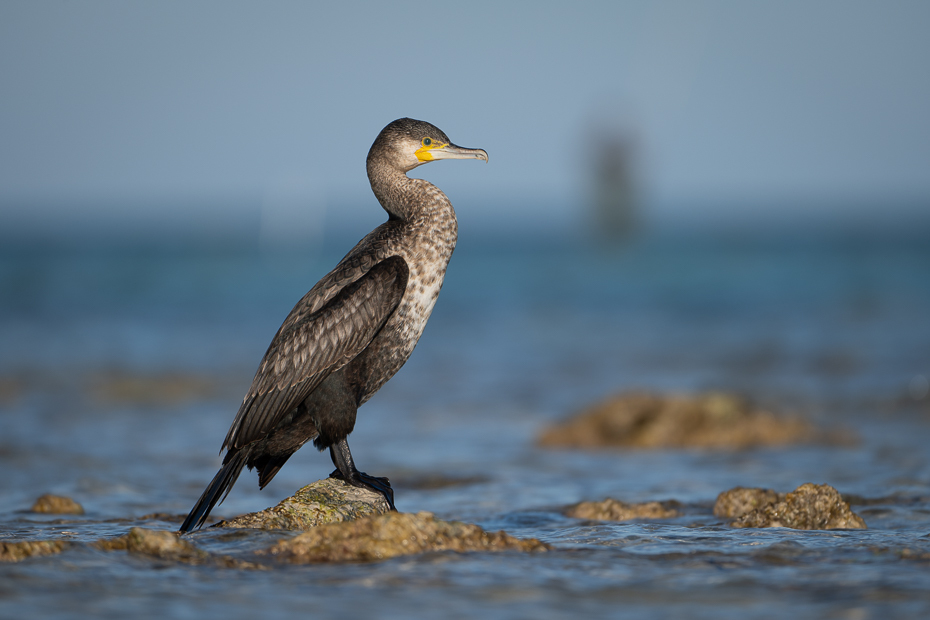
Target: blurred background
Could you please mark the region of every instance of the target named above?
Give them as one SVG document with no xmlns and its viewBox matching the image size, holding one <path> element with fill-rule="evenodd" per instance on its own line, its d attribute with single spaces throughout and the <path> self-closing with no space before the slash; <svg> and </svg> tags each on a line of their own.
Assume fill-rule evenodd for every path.
<svg viewBox="0 0 930 620">
<path fill-rule="evenodd" d="M 605 497 L 709 502 L 729 485 L 768 486 L 784 492 L 813 479 L 865 497 L 906 497 L 910 508 L 890 507 L 885 527 L 923 536 L 930 485 L 930 70 L 930 2 L 906 1 L 418 2 L 85 2 L 4 0 L 0 5 L 0 499 L 3 537 L 57 537 L 62 526 L 90 541 L 126 527 L 111 520 L 187 512 L 217 469 L 220 444 L 269 340 L 291 307 L 356 241 L 386 218 L 367 185 L 364 157 L 382 126 L 403 115 L 431 121 L 460 145 L 487 149 L 491 162 L 439 162 L 413 171 L 444 189 L 458 211 L 459 243 L 429 327 L 407 366 L 361 410 L 351 446 L 361 469 L 394 480 L 400 510 L 424 510 L 569 545 L 577 531 L 540 507 Z M 541 450 L 534 440 L 545 426 L 613 393 L 634 388 L 669 393 L 724 389 L 828 428 L 843 427 L 861 443 L 719 457 L 692 453 L 574 454 Z M 555 556 L 553 573 L 481 560 L 462 582 L 528 580 L 546 597 L 571 597 L 597 578 L 584 557 Z M 297 453 L 264 493 L 245 473 L 217 516 L 262 509 L 332 470 L 328 457 L 308 448 Z M 903 593 L 873 599 L 917 601 L 927 590 L 907 572 L 851 575 L 846 561 L 824 571 L 817 556 L 814 573 L 759 573 L 759 584 L 783 579 L 790 594 L 826 579 L 899 584 Z M 85 525 L 43 525 L 18 513 L 45 491 L 76 497 L 87 510 Z M 169 605 L 141 573 L 138 602 L 113 603 L 113 618 Z M 663 587 L 703 592 L 720 574 L 694 580 L 688 566 L 679 582 L 656 580 L 658 605 L 667 600 Z M 56 609 L 46 586 L 63 580 L 54 564 L 23 601 Z M 626 533 L 652 537 L 649 523 L 638 530 L 604 529 L 603 544 L 620 550 Z M 248 613 L 257 600 L 228 608 L 224 618 Z M 738 579 L 736 601 L 756 595 Z M 200 596 L 185 580 L 177 600 Z M 290 595 L 303 611 L 304 581 Z M 625 571 L 626 554 L 604 564 Z M 358 595 L 349 572 L 346 602 Z M 76 597 L 87 586 L 68 577 Z M 748 549 L 735 533 L 731 550 Z M 688 541 L 684 525 L 671 537 Z M 463 607 L 477 599 L 465 588 Z"/>
<path fill-rule="evenodd" d="M 200 459 L 204 468 L 189 476 L 190 500 L 217 462 L 212 456 L 270 338 L 294 302 L 360 238 L 385 218 L 366 183 L 366 150 L 385 123 L 402 116 L 428 119 L 462 145 L 486 148 L 490 164 L 444 162 L 415 170 L 445 190 L 459 211 L 460 241 L 443 296 L 416 356 L 369 408 L 424 411 L 453 425 L 460 411 L 525 420 L 513 440 L 529 442 L 538 426 L 614 391 L 636 387 L 663 390 L 732 389 L 821 413 L 829 402 L 855 403 L 927 403 L 930 339 L 930 121 L 930 6 L 923 2 L 744 2 L 438 3 L 14 2 L 0 4 L 0 391 L 3 454 L 18 458 L 34 444 L 85 451 L 73 434 L 114 434 L 112 451 L 137 451 L 136 424 L 157 414 L 164 443 L 149 446 L 155 460 L 175 449 L 179 459 Z M 387 447 L 375 459 L 397 469 L 409 465 Z M 163 497 L 181 509 L 187 502 L 171 490 Z M 303 456 L 325 475 L 326 458 Z"/>
<path fill-rule="evenodd" d="M 0 197 L 3 242 L 30 240 L 178 243 L 291 244 L 305 249 L 344 227 L 357 236 L 382 218 L 367 186 L 363 159 L 375 135 L 388 121 L 404 116 L 430 120 L 463 145 L 481 145 L 493 155 L 492 165 L 420 169 L 452 196 L 467 231 L 519 235 L 542 229 L 561 235 L 584 225 L 597 182 L 621 151 L 642 224 L 657 228 L 785 227 L 927 229 L 930 194 L 930 81 L 928 75 L 930 7 L 921 1 L 865 2 L 589 2 L 580 7 L 558 2 L 477 2 L 461 5 L 414 2 L 337 4 L 208 2 L 13 2 L 1 6 Z"/>
</svg>

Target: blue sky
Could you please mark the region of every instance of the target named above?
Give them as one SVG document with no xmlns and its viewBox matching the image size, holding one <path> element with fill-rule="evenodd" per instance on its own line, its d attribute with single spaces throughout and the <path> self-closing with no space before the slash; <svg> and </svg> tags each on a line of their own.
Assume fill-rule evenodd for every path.
<svg viewBox="0 0 930 620">
<path fill-rule="evenodd" d="M 345 2 L 5 2 L 0 5 L 0 202 L 11 224 L 49 219 L 65 223 L 111 216 L 170 221 L 184 211 L 201 209 L 208 219 L 229 205 L 228 218 L 263 206 L 306 227 L 341 218 L 380 220 L 364 174 L 364 155 L 378 131 L 392 119 L 405 115 L 435 122 L 459 144 L 487 149 L 491 163 L 444 162 L 417 170 L 444 189 L 476 221 L 489 223 L 504 210 L 516 221 L 528 214 L 555 222 L 572 221 L 585 192 L 597 134 L 619 132 L 637 144 L 640 194 L 656 218 L 701 217 L 693 210 L 752 203 L 769 210 L 794 202 L 841 217 L 843 203 L 930 205 L 930 2 L 817 2 Z"/>
</svg>

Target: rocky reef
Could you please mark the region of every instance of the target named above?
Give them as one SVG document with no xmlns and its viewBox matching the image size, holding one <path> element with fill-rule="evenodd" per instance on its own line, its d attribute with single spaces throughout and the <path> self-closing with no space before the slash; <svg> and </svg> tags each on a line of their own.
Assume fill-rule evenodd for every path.
<svg viewBox="0 0 930 620">
<path fill-rule="evenodd" d="M 430 513 L 405 514 L 391 511 L 382 495 L 371 491 L 350 486 L 339 480 L 325 479 L 306 486 L 274 507 L 217 523 L 212 527 L 269 530 L 306 530 L 303 534 L 290 538 L 283 538 L 271 546 L 251 552 L 246 558 L 211 553 L 196 545 L 198 535 L 181 535 L 173 531 L 133 527 L 124 535 L 85 543 L 57 540 L 0 542 L 0 562 L 17 562 L 33 557 L 57 554 L 76 546 L 90 547 L 109 552 L 123 551 L 155 561 L 245 569 L 266 569 L 269 563 L 353 562 L 382 560 L 398 556 L 435 552 L 547 551 L 549 546 L 535 539 L 519 539 L 502 532 L 487 532 L 477 525 L 437 519 Z"/>
<path fill-rule="evenodd" d="M 714 508 L 714 515 L 734 519 L 729 525 L 739 528 L 783 527 L 802 530 L 855 529 L 867 529 L 864 520 L 853 512 L 837 490 L 830 485 L 806 483 L 789 493 L 780 494 L 768 489 L 734 488 L 719 495 Z"/>
<path fill-rule="evenodd" d="M 538 439 L 539 446 L 559 448 L 600 448 L 621 447 L 654 449 L 665 448 L 742 449 L 764 446 L 776 446 L 819 441 L 833 442 L 850 440 L 840 433 L 830 434 L 821 432 L 804 419 L 793 416 L 782 416 L 754 407 L 746 400 L 733 394 L 713 392 L 691 396 L 666 396 L 640 392 L 634 392 L 615 396 L 581 411 L 567 420 L 545 429 Z"/>
<path fill-rule="evenodd" d="M 217 523 L 214 527 L 264 529 L 306 530 L 325 524 L 356 520 L 362 518 L 387 513 L 390 509 L 384 497 L 380 494 L 368 489 L 351 486 L 340 480 L 328 478 L 307 485 L 275 506 L 259 512 L 251 513 Z"/>
<path fill-rule="evenodd" d="M 827 484 L 806 483 L 789 493 L 779 493 L 770 489 L 737 487 L 719 494 L 713 508 L 714 516 L 727 519 L 732 527 L 747 528 L 781 527 L 804 530 L 849 529 L 867 529 L 863 519 L 851 511 L 849 505 L 835 488 Z M 653 520 L 675 518 L 689 514 L 696 516 L 707 513 L 706 505 L 686 506 L 675 500 L 628 503 L 610 498 L 597 502 L 583 502 L 571 505 L 563 510 L 564 515 L 575 518 L 610 521 L 623 521 L 635 519 Z"/>
<path fill-rule="evenodd" d="M 277 563 L 367 562 L 380 561 L 400 556 L 436 552 L 537 552 L 551 550 L 550 546 L 536 539 L 520 539 L 503 532 L 489 532 L 474 524 L 441 520 L 426 512 L 411 514 L 390 511 L 381 494 L 349 486 L 339 480 L 327 479 L 310 484 L 272 508 L 217 523 L 214 527 L 268 530 L 297 530 L 303 533 L 280 538 L 276 543 L 233 556 L 212 553 L 197 546 L 198 534 L 182 535 L 172 531 L 132 527 L 126 534 L 89 543 L 60 540 L 0 542 L 0 562 L 12 562 L 62 553 L 74 547 L 90 547 L 109 552 L 123 551 L 155 561 L 262 571 Z M 849 505 L 832 485 L 807 483 L 784 495 L 769 489 L 736 487 L 718 495 L 713 511 L 715 516 L 729 520 L 734 528 L 786 527 L 796 529 L 866 529 L 866 523 L 849 509 Z M 635 519 L 655 520 L 679 517 L 695 513 L 674 500 L 628 503 L 609 498 L 596 502 L 581 502 L 564 508 L 564 515 L 580 519 L 621 521 Z M 58 498 L 62 506 L 80 505 L 67 498 Z M 42 497 L 37 504 L 59 505 Z M 707 515 L 706 504 L 699 510 Z"/>
<path fill-rule="evenodd" d="M 69 547 L 70 543 L 59 540 L 51 540 L 47 541 L 30 541 L 8 542 L 0 542 L 0 562 L 18 562 L 33 557 L 52 555 L 58 554 Z"/>
<path fill-rule="evenodd" d="M 658 502 L 626 503 L 610 498 L 597 502 L 581 502 L 568 507 L 564 512 L 566 516 L 583 519 L 598 520 L 620 521 L 636 519 L 663 519 L 676 517 L 681 514 L 678 509 L 679 503 L 672 501 Z"/>
<path fill-rule="evenodd" d="M 263 565 L 228 556 L 213 554 L 199 548 L 173 531 L 156 530 L 134 527 L 126 535 L 116 538 L 100 540 L 93 544 L 103 551 L 126 551 L 130 553 L 155 559 L 194 565 L 212 565 L 229 568 L 250 569 L 263 569 Z"/>
<path fill-rule="evenodd" d="M 83 515 L 84 510 L 81 504 L 72 499 L 67 497 L 49 494 L 44 494 L 36 500 L 30 510 L 35 513 L 56 514 Z"/>
<path fill-rule="evenodd" d="M 414 513 L 391 513 L 350 522 L 322 525 L 290 539 L 280 541 L 269 549 L 259 552 L 289 563 L 376 561 L 404 555 L 445 551 L 468 552 L 513 551 L 529 552 L 549 550 L 549 546 L 535 539 L 518 539 L 503 532 L 489 533 L 477 525 L 439 520 L 428 512 Z"/>
</svg>

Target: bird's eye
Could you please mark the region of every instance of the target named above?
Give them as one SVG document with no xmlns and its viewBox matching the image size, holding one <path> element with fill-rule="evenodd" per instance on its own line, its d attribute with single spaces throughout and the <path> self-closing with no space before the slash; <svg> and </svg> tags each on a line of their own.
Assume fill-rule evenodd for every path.
<svg viewBox="0 0 930 620">
<path fill-rule="evenodd" d="M 429 146 L 432 144 L 432 140 L 431 139 L 427 137 L 422 139 L 422 145 L 425 146 Z"/>
</svg>

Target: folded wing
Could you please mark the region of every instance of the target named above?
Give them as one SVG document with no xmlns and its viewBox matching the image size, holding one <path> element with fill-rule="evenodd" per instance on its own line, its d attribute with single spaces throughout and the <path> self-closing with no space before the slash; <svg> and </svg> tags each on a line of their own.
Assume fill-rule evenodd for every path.
<svg viewBox="0 0 930 620">
<path fill-rule="evenodd" d="M 318 309 L 312 307 L 319 304 L 304 298 L 292 311 L 270 344 L 223 444 L 224 449 L 238 449 L 269 434 L 286 414 L 295 408 L 330 374 L 342 368 L 365 349 L 396 309 L 405 290 L 409 272 L 406 262 L 400 256 L 393 256 L 374 265 L 360 277 L 346 284 Z M 313 304 L 309 313 L 307 303 Z"/>
</svg>

